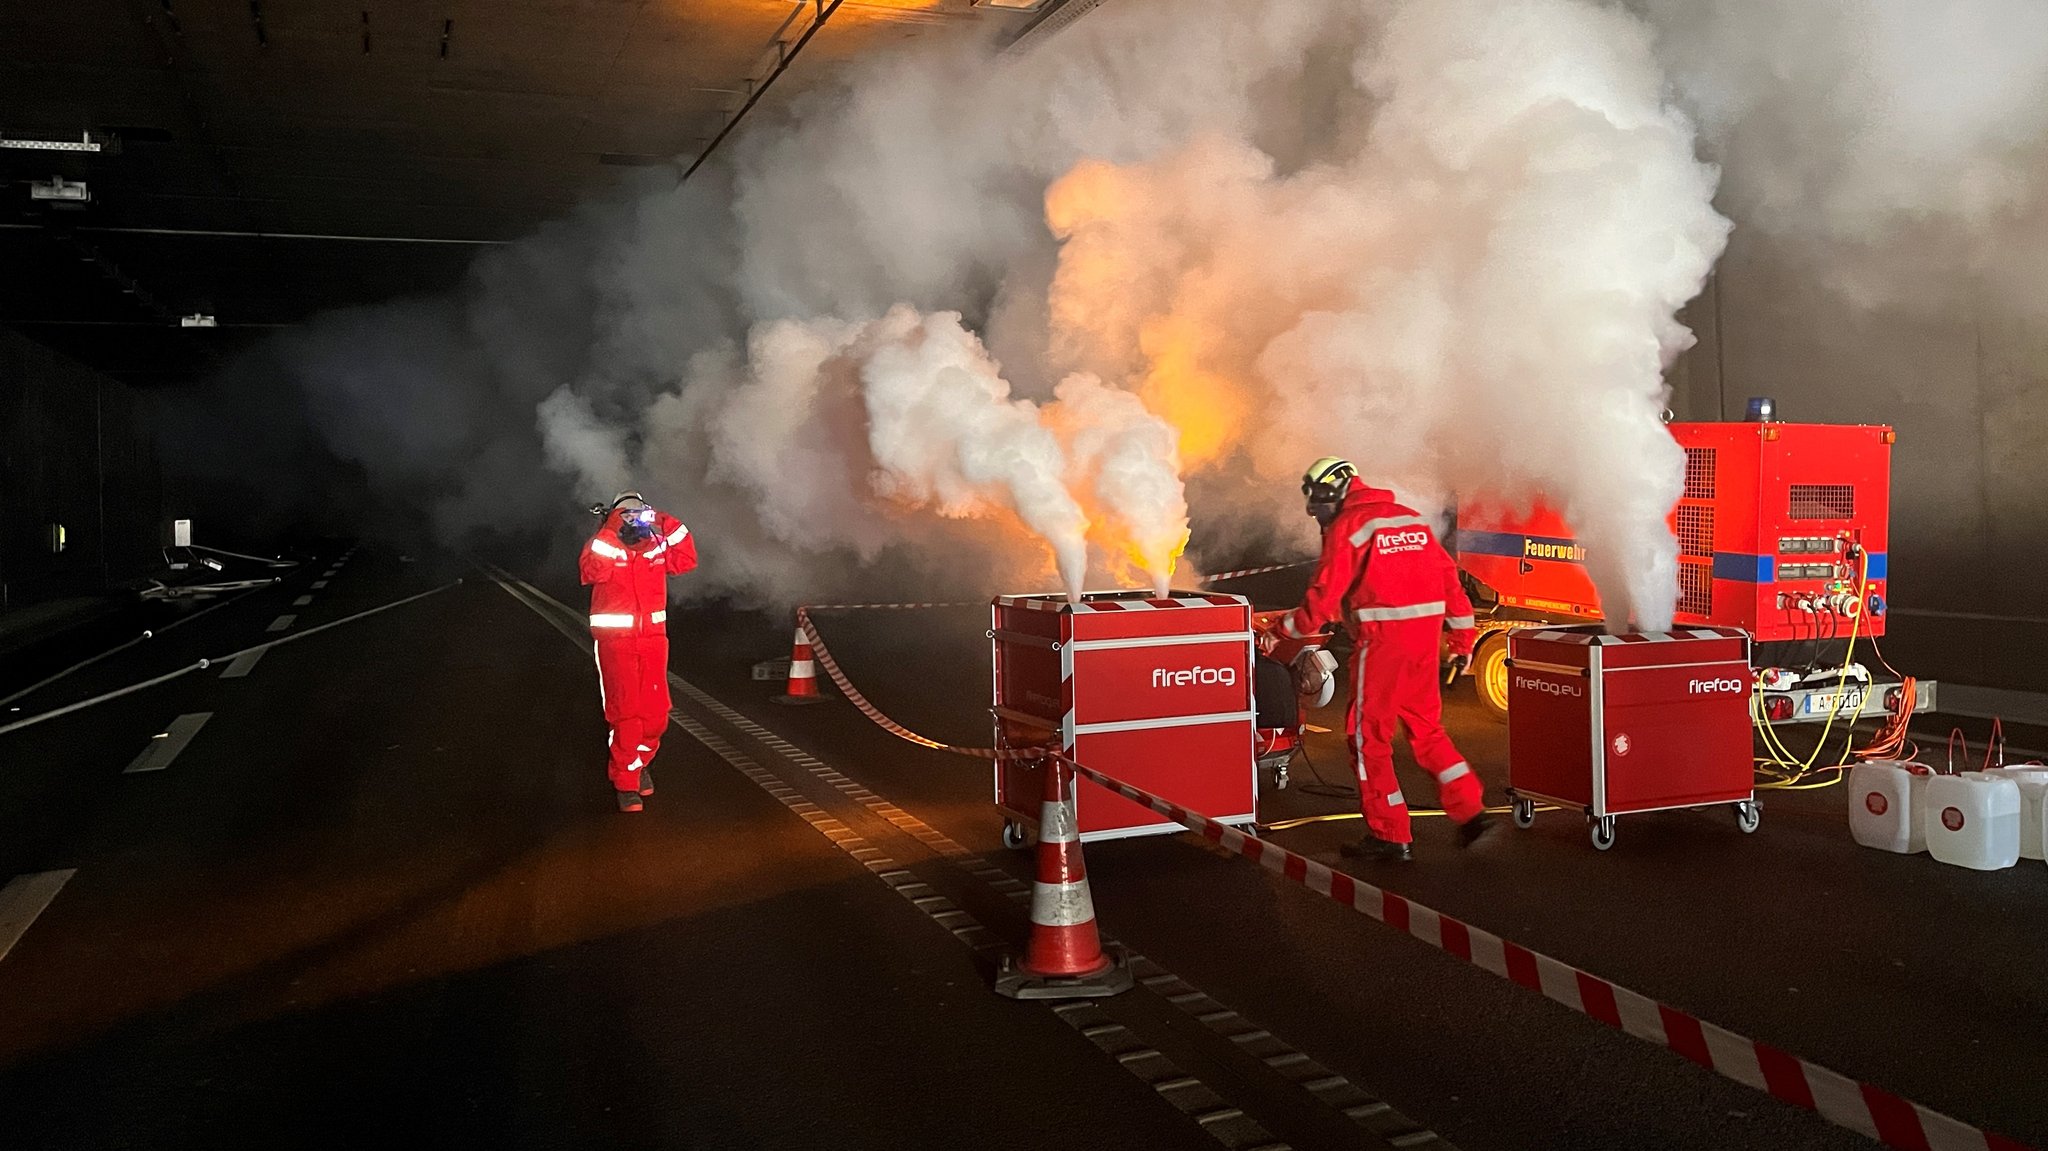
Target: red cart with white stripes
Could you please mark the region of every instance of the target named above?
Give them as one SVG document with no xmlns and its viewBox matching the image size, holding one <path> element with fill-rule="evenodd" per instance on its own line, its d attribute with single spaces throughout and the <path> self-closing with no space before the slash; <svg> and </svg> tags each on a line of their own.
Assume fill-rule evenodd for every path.
<svg viewBox="0 0 2048 1151">
<path fill-rule="evenodd" d="M 1510 638 L 1509 693 L 1510 795 L 1515 825 L 1531 827 L 1537 802 L 1585 811 L 1596 849 L 1613 847 L 1617 815 L 1722 805 L 1732 808 L 1740 831 L 1753 833 L 1761 819 L 1754 793 L 1751 699 L 1750 635 L 1732 627 L 1684 627 L 1665 633 L 1612 635 L 1595 625 L 1519 631 Z"/>
<path fill-rule="evenodd" d="M 1002 748 L 1056 747 L 1083 764 L 1229 824 L 1251 824 L 1255 817 L 1257 794 L 1253 692 L 1254 649 L 1251 607 L 1242 596 L 1178 591 L 1164 598 L 1145 592 L 1120 591 L 1086 595 L 1076 604 L 1057 594 L 1001 596 L 992 603 L 993 709 L 996 744 Z M 1082 841 L 1180 832 L 1181 826 L 1090 781 L 1076 788 L 1076 812 Z M 1003 842 L 1017 848 L 1030 841 L 1043 793 L 1042 766 L 1029 758 L 995 762 L 995 803 L 1004 820 Z"/>
</svg>

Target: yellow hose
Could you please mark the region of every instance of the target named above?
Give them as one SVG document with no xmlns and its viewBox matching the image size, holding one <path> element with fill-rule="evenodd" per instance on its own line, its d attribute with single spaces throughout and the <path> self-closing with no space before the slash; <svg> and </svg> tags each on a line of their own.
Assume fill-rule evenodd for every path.
<svg viewBox="0 0 2048 1151">
<path fill-rule="evenodd" d="M 1860 632 L 1861 606 L 1867 585 L 1868 551 L 1859 547 L 1861 556 L 1857 589 L 1858 610 L 1851 618 L 1851 633 L 1838 678 L 1835 702 L 1814 749 L 1804 760 L 1799 760 L 1787 749 L 1764 711 L 1761 692 L 1753 692 L 1751 706 L 1753 722 L 1773 757 L 1756 759 L 1759 774 L 1775 777 L 1757 785 L 1761 789 L 1784 790 L 1813 790 L 1833 786 L 1844 778 L 1844 770 L 1853 751 L 1853 744 L 1846 743 L 1840 760 L 1835 764 L 1815 768 L 1847 698 L 1844 689 Z M 1811 774 L 1831 771 L 1834 777 L 1819 783 L 1805 782 Z M 1862 712 L 1862 700 L 1867 698 L 1867 694 L 1859 699 L 1858 714 Z"/>
</svg>

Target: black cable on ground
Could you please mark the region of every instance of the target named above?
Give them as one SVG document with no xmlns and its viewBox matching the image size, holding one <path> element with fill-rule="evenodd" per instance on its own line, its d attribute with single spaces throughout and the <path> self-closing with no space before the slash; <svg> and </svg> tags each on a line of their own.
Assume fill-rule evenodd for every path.
<svg viewBox="0 0 2048 1151">
<path fill-rule="evenodd" d="M 1357 788 L 1331 784 L 1323 777 L 1310 755 L 1309 756 L 1305 742 L 1297 747 L 1296 753 L 1308 767 L 1318 783 L 1300 785 L 1299 790 L 1305 794 L 1326 798 L 1356 798 Z"/>
</svg>

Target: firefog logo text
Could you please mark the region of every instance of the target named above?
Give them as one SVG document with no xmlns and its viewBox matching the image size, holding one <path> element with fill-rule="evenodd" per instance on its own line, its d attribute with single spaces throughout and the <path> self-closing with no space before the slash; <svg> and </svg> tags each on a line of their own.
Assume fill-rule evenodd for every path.
<svg viewBox="0 0 2048 1151">
<path fill-rule="evenodd" d="M 1233 667 L 1208 668 L 1199 665 L 1188 669 L 1172 670 L 1161 668 L 1155 669 L 1152 676 L 1152 687 L 1157 688 L 1203 685 L 1235 686 L 1238 681 L 1237 669 Z"/>
<path fill-rule="evenodd" d="M 1431 538 L 1426 531 L 1416 530 L 1407 531 L 1384 531 L 1379 533 L 1376 540 L 1377 550 L 1382 554 L 1418 550 L 1426 546 Z"/>
<path fill-rule="evenodd" d="M 1563 697 L 1577 697 L 1583 695 L 1583 689 L 1580 684 L 1548 680 L 1525 676 L 1517 676 L 1514 682 L 1517 689 Z"/>
<path fill-rule="evenodd" d="M 1742 680 L 1731 678 L 1704 679 L 1694 679 L 1689 681 L 1688 691 L 1693 694 L 1707 694 L 1740 692 L 1747 689 Z"/>
</svg>

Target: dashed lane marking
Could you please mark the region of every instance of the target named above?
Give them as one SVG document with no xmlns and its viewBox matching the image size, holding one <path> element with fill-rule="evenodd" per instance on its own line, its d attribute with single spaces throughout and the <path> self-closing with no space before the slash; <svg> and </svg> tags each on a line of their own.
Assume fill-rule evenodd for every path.
<svg viewBox="0 0 2048 1151">
<path fill-rule="evenodd" d="M 61 869 L 17 876 L 0 889 L 0 959 L 4 959 L 28 929 L 49 905 L 72 876 L 76 875 L 76 869 Z"/>
<path fill-rule="evenodd" d="M 296 618 L 296 614 L 283 614 L 272 621 L 266 629 L 267 632 L 274 633 L 285 631 L 292 626 Z"/>
<path fill-rule="evenodd" d="M 261 659 L 267 648 L 259 648 L 241 654 L 231 661 L 223 672 L 221 678 L 242 678 L 250 674 L 257 662 Z"/>
<path fill-rule="evenodd" d="M 1147 957 L 1133 954 L 1130 959 L 1134 976 L 1150 989 L 1163 992 L 1168 1002 L 1263 1063 L 1269 1071 L 1302 1088 L 1318 1102 L 1342 1114 L 1375 1137 L 1401 1148 L 1426 1145 L 1449 1149 L 1451 1144 L 1326 1066 L 1309 1057 Z M 894 804 L 673 673 L 670 682 L 697 703 L 918 840 L 940 856 L 1016 902 L 1029 900 L 1030 887 Z M 1105 930 L 1105 943 L 1117 941 Z"/>
<path fill-rule="evenodd" d="M 160 771 L 169 767 L 211 717 L 211 712 L 181 714 L 171 722 L 164 731 L 154 736 L 149 744 L 124 770 L 124 774 Z"/>
<path fill-rule="evenodd" d="M 292 606 L 299 607 L 309 606 L 313 601 L 313 596 L 309 594 L 298 597 L 294 600 Z"/>
<path fill-rule="evenodd" d="M 1450 1143 L 1351 1082 L 1145 956 L 1133 953 L 1128 958 L 1134 975 L 1150 990 L 1169 987 L 1168 1001 L 1258 1061 L 1270 1073 L 1303 1089 L 1312 1099 L 1347 1118 L 1388 1147 L 1430 1146 L 1456 1151 Z M 1021 904 L 1029 901 L 1031 887 L 894 804 L 672 672 L 669 682 L 693 701 L 878 816 L 990 890 Z M 1149 1076 L 1153 1058 L 1125 1059 L 1141 1046 L 1130 1032 L 1091 1003 L 1077 1001 L 1054 1011 L 1190 1117 L 1213 1116 L 1203 1127 L 1220 1140 L 1239 1147 L 1238 1138 L 1259 1138 L 1242 1132 L 1234 1116 L 1220 1118 L 1223 1100 L 1198 1080 L 1178 1075 Z M 500 585 L 572 639 L 584 642 L 575 614 L 537 589 L 500 573 Z M 528 601 L 512 587 L 514 583 L 561 613 L 560 620 Z M 696 738 L 696 721 L 677 711 L 671 716 Z M 1288 1146 L 1283 1142 L 1249 1144 L 1270 1151 Z M 1115 937 L 1104 931 L 1104 943 L 1116 945 Z M 919 897 L 931 890 L 920 883 Z"/>
<path fill-rule="evenodd" d="M 327 588 L 329 580 L 325 579 L 314 581 L 310 586 L 315 590 L 321 590 Z"/>
<path fill-rule="evenodd" d="M 1161 1099 L 1195 1121 L 1211 1138 L 1231 1151 L 1292 1151 L 1291 1147 L 1195 1076 L 1191 1075 L 1092 1003 L 1083 1001 L 1051 1005 L 1052 1012 L 1141 1081 L 1152 1087 Z M 980 953 L 1004 949 L 1004 942 L 972 916 L 798 791 L 682 710 L 671 712 L 673 722 L 849 855 L 962 944 Z M 537 590 L 500 573 L 499 586 L 580 645 L 588 640 L 542 606 L 553 601 Z M 671 679 L 694 693 L 695 689 L 671 674 Z M 542 601 L 528 600 L 522 589 Z"/>
</svg>

